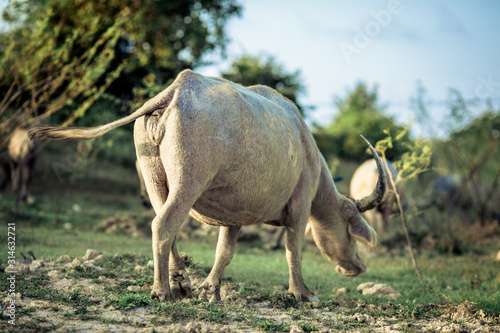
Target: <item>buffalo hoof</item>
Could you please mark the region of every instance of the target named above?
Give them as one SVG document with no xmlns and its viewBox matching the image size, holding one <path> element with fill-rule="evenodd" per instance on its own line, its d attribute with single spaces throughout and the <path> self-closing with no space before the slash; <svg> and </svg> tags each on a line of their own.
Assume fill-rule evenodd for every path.
<svg viewBox="0 0 500 333">
<path fill-rule="evenodd" d="M 200 298 L 198 299 L 208 299 L 210 303 L 217 303 L 221 302 L 220 289 L 220 284 L 216 285 L 212 284 L 208 281 L 206 281 L 202 283 L 202 284 L 199 288 L 200 292 L 198 297 Z"/>
<path fill-rule="evenodd" d="M 300 302 L 319 302 L 319 299 L 311 292 L 307 290 L 306 292 L 294 292 L 290 290 L 289 289 L 288 293 L 294 296 L 297 301 Z"/>
<path fill-rule="evenodd" d="M 171 291 L 174 297 L 183 298 L 192 296 L 192 290 L 190 280 L 187 275 L 186 271 L 178 271 L 177 273 L 170 276 L 170 285 Z"/>
<path fill-rule="evenodd" d="M 161 290 L 153 287 L 153 289 L 151 292 L 151 296 L 150 294 L 151 299 L 157 299 L 162 303 L 173 300 L 174 298 L 171 292 L 164 289 Z"/>
<path fill-rule="evenodd" d="M 306 302 L 317 303 L 321 302 L 319 300 L 316 296 L 308 297 L 304 297 L 301 295 L 300 295 L 296 298 L 298 302 Z"/>
</svg>

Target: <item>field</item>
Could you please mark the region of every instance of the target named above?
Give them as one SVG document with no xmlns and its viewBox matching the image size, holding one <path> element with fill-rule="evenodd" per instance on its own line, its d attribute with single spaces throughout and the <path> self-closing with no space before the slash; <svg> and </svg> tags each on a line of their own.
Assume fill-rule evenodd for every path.
<svg viewBox="0 0 500 333">
<path fill-rule="evenodd" d="M 6 245 L 0 253 L 1 273 L 0 283 L 2 311 L 0 325 L 2 331 L 65 331 L 226 332 L 400 331 L 405 332 L 437 331 L 460 332 L 500 332 L 500 262 L 495 261 L 500 235 L 498 225 L 480 233 L 471 226 L 465 233 L 482 235 L 460 239 L 460 256 L 440 245 L 441 239 L 417 242 L 417 258 L 424 277 L 419 279 L 414 271 L 397 223 L 393 224 L 394 233 L 382 240 L 382 248 L 372 254 L 365 254 L 368 272 L 356 278 L 344 277 L 334 271 L 334 265 L 323 258 L 312 242 L 306 241 L 303 260 L 304 280 L 320 299 L 320 303 L 298 303 L 287 294 L 288 270 L 284 249 L 269 250 L 264 235 L 270 232 L 263 227 L 251 228 L 242 233 L 234 259 L 225 271 L 221 304 L 213 304 L 195 298 L 162 304 L 149 298 L 154 270 L 147 264 L 152 258 L 149 224 L 154 214 L 142 206 L 138 193 L 138 181 L 131 162 L 118 167 L 112 163 L 82 163 L 57 153 L 64 150 L 61 143 L 53 143 L 41 157 L 32 189 L 36 202 L 32 207 L 20 202 L 18 218 L 13 214 L 14 197 L 6 188 L 0 194 L 0 217 L 5 231 L 7 223 L 15 223 L 15 258 L 32 251 L 38 260 L 18 264 L 19 272 L 15 278 L 16 299 L 15 326 L 9 324 L 9 274 L 4 272 L 9 254 Z M 194 289 L 201 283 L 213 264 L 217 233 L 213 230 L 198 227 L 183 230 L 178 245 L 185 258 Z M 393 298 L 382 295 L 363 295 L 355 288 L 365 282 L 384 283 L 401 295 Z M 112 233 L 101 229 L 103 220 L 127 221 Z M 83 258 L 89 248 L 103 254 L 93 259 Z"/>
</svg>

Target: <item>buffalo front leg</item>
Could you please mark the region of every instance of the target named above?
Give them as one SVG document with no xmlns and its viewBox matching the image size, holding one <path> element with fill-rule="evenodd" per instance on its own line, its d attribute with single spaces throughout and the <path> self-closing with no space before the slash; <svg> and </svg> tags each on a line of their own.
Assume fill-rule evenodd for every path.
<svg viewBox="0 0 500 333">
<path fill-rule="evenodd" d="M 214 265 L 210 273 L 200 287 L 200 293 L 199 297 L 209 299 L 210 303 L 218 302 L 221 300 L 220 293 L 221 281 L 224 270 L 231 261 L 235 250 L 237 240 L 241 227 L 220 227 L 219 237 L 216 252 Z"/>
<path fill-rule="evenodd" d="M 289 267 L 289 293 L 294 295 L 295 298 L 299 301 L 305 301 L 316 302 L 320 300 L 308 289 L 303 280 L 301 269 L 302 269 L 302 248 L 304 236 L 308 215 L 304 216 L 298 216 L 293 220 L 291 224 L 286 227 L 285 241 L 286 249 L 286 256 Z"/>
<path fill-rule="evenodd" d="M 179 256 L 176 245 L 176 240 L 175 238 L 170 253 L 169 263 L 170 285 L 171 291 L 173 296 L 177 298 L 184 297 L 192 297 L 192 292 L 191 283 L 186 271 L 182 258 Z"/>
</svg>

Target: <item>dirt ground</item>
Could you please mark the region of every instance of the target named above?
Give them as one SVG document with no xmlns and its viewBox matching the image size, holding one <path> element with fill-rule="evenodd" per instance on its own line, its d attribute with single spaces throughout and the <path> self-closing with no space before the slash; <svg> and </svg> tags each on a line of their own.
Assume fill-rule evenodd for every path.
<svg viewBox="0 0 500 333">
<path fill-rule="evenodd" d="M 440 311 L 438 316 L 413 319 L 411 315 L 405 316 L 368 304 L 353 309 L 337 304 L 317 304 L 303 303 L 299 304 L 282 292 L 270 297 L 263 297 L 249 287 L 227 282 L 223 284 L 221 292 L 222 302 L 217 305 L 191 298 L 161 305 L 157 302 L 149 299 L 153 271 L 150 263 L 141 265 L 136 258 L 115 256 L 110 258 L 88 250 L 84 257 L 74 258 L 63 256 L 55 261 L 27 260 L 17 262 L 18 280 L 23 279 L 24 288 L 12 297 L 5 291 L 0 296 L 2 315 L 0 331 L 39 332 L 49 331 L 62 332 L 280 332 L 456 332 L 500 332 L 499 318 L 489 318 L 481 311 L 476 311 L 471 304 L 465 303 Z M 204 279 L 195 268 L 188 268 L 193 286 L 199 286 Z M 14 321 L 10 321 L 8 306 L 14 298 L 16 306 Z M 122 272 L 123 266 L 131 268 Z M 146 275 L 147 279 L 137 278 Z M 118 262 L 125 262 L 119 267 Z"/>
</svg>

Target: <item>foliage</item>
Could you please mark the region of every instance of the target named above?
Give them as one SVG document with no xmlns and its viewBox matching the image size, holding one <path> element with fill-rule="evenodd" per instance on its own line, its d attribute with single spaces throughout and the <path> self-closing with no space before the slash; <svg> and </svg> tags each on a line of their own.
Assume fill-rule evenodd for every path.
<svg viewBox="0 0 500 333">
<path fill-rule="evenodd" d="M 202 65 L 204 54 L 224 49 L 227 39 L 224 27 L 229 18 L 240 13 L 240 6 L 233 0 L 196 0 L 159 1 L 115 0 L 109 1 L 18 0 L 10 2 L 3 14 L 3 19 L 10 23 L 10 30 L 0 35 L 0 89 L 7 92 L 0 102 L 0 133 L 3 138 L 12 128 L 43 122 L 52 114 L 59 115 L 52 121 L 68 125 L 85 114 L 89 107 L 104 96 L 117 97 L 122 110 L 128 110 L 132 99 L 139 103 L 157 93 L 182 69 Z"/>
<path fill-rule="evenodd" d="M 338 99 L 336 103 L 339 111 L 333 120 L 331 124 L 325 127 L 316 127 L 314 131 L 314 136 L 320 149 L 327 159 L 330 159 L 332 155 L 359 160 L 363 159 L 366 146 L 359 136 L 361 134 L 367 138 L 371 142 L 376 142 L 385 138 L 384 130 L 388 130 L 392 132 L 401 132 L 403 127 L 395 124 L 394 119 L 383 114 L 383 107 L 379 105 L 378 101 L 377 88 L 369 91 L 365 84 L 359 83 L 346 99 Z M 404 143 L 410 141 L 406 132 L 403 138 L 394 144 L 391 150 L 387 152 L 387 157 L 392 160 L 397 158 L 404 152 Z"/>
<path fill-rule="evenodd" d="M 228 71 L 220 73 L 222 77 L 231 81 L 247 86 L 260 84 L 268 86 L 275 89 L 297 105 L 302 115 L 304 115 L 304 106 L 300 105 L 298 101 L 298 97 L 304 90 L 300 77 L 300 72 L 296 71 L 293 73 L 287 73 L 285 69 L 271 56 L 266 57 L 243 55 L 232 63 L 231 67 Z"/>
<path fill-rule="evenodd" d="M 443 175 L 458 175 L 461 185 L 459 189 L 460 201 L 471 201 L 471 206 L 468 210 L 473 212 L 469 218 L 473 220 L 478 219 L 483 225 L 496 214 L 500 214 L 496 205 L 500 198 L 497 190 L 500 179 L 500 110 L 495 110 L 490 101 L 486 101 L 486 108 L 482 107 L 482 103 L 476 99 L 470 100 L 465 99 L 460 92 L 454 89 L 450 89 L 448 100 L 448 112 L 440 122 L 436 122 L 430 115 L 427 108 L 424 88 L 420 87 L 416 99 L 417 109 L 419 113 L 419 121 L 432 133 L 436 134 L 438 129 L 444 129 L 449 136 L 445 139 L 433 139 L 433 166 Z"/>
<path fill-rule="evenodd" d="M 401 185 L 409 180 L 415 178 L 420 174 L 430 170 L 432 151 L 432 147 L 429 141 L 418 139 L 418 140 L 402 142 L 401 146 L 407 150 L 401 155 L 400 160 L 394 160 L 392 164 L 397 171 L 397 178 L 393 180 L 397 186 Z M 382 131 L 387 136 L 376 143 L 375 148 L 377 152 L 382 153 L 383 157 L 386 158 L 386 151 L 393 148 L 396 143 L 404 139 L 407 135 L 410 129 L 411 125 L 402 130 L 393 137 L 389 129 Z"/>
<path fill-rule="evenodd" d="M 408 180 L 414 178 L 420 174 L 429 170 L 431 155 L 431 148 L 430 144 L 421 140 L 417 140 L 411 143 L 403 143 L 407 150 L 402 156 L 400 160 L 393 162 L 393 166 L 397 171 L 397 176 L 395 180 L 392 172 L 387 172 L 387 180 L 390 189 L 395 197 L 399 213 L 401 217 L 402 225 L 405 236 L 409 246 L 410 254 L 414 268 L 418 276 L 422 278 L 422 274 L 418 266 L 414 251 L 413 245 L 408 228 L 405 215 L 404 205 L 402 197 L 402 184 Z M 382 158 L 385 164 L 385 169 L 389 170 L 388 162 L 385 153 L 387 149 L 392 148 L 394 143 L 403 139 L 409 133 L 410 125 L 393 138 L 388 130 L 383 130 L 387 137 L 377 143 L 375 149 L 382 154 Z"/>
</svg>

